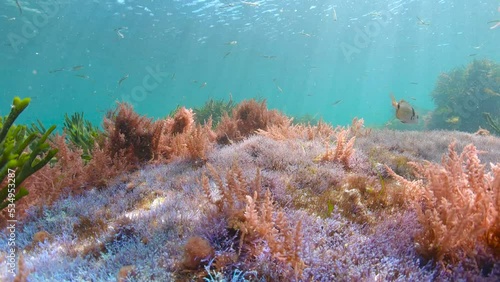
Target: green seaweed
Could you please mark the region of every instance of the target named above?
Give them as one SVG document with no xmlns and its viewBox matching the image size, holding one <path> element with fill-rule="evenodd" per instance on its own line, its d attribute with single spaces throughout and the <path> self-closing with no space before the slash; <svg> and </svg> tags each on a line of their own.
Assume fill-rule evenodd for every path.
<svg viewBox="0 0 500 282">
<path fill-rule="evenodd" d="M 327 212 L 327 216 L 331 216 L 334 210 L 335 204 L 330 201 L 328 201 L 327 204 L 327 208 L 328 208 Z"/>
<path fill-rule="evenodd" d="M 15 96 L 9 115 L 4 118 L 0 118 L 0 182 L 3 186 L 0 191 L 0 210 L 29 194 L 26 188 L 20 186 L 24 180 L 47 164 L 57 153 L 58 149 L 51 149 L 50 145 L 46 142 L 48 137 L 55 129 L 55 124 L 41 135 L 38 131 L 27 134 L 27 127 L 24 125 L 14 125 L 14 122 L 30 103 L 30 98 L 21 99 Z"/>
<path fill-rule="evenodd" d="M 42 122 L 38 119 L 37 118 L 37 123 L 31 123 L 30 127 L 28 127 L 26 131 L 28 135 L 32 133 L 42 133 L 46 132 L 46 129 Z"/>
<path fill-rule="evenodd" d="M 294 117 L 293 122 L 293 124 L 309 124 L 313 125 L 318 124 L 318 122 L 321 120 L 316 119 L 317 114 L 315 115 L 305 114 L 305 115 Z"/>
<path fill-rule="evenodd" d="M 500 93 L 497 92 L 500 87 L 500 64 L 489 60 L 474 60 L 467 66 L 454 69 L 449 72 L 440 74 L 437 80 L 436 85 L 431 95 L 436 105 L 436 109 L 433 111 L 428 120 L 428 129 L 440 129 L 457 130 L 469 132 L 476 132 L 480 127 L 485 128 L 485 121 L 482 117 L 482 112 L 492 113 L 493 120 L 499 118 L 498 113 L 498 108 L 500 108 Z"/>
<path fill-rule="evenodd" d="M 483 117 L 484 116 L 486 120 L 488 125 L 495 131 L 497 135 L 500 135 L 500 123 L 496 121 L 493 120 L 490 113 L 486 113 L 487 112 L 483 113 Z"/>
<path fill-rule="evenodd" d="M 75 113 L 70 117 L 65 113 L 65 119 L 63 129 L 66 134 L 67 139 L 75 146 L 80 148 L 83 150 L 82 159 L 89 161 L 92 158 L 91 153 L 94 147 L 95 142 L 98 141 L 99 137 L 102 136 L 102 132 L 95 126 L 89 121 L 84 119 L 84 113 Z"/>
<path fill-rule="evenodd" d="M 220 121 L 225 112 L 231 115 L 232 111 L 236 106 L 232 99 L 229 99 L 229 101 L 225 102 L 224 99 L 219 100 L 215 100 L 211 98 L 207 101 L 205 103 L 202 107 L 198 108 L 194 108 L 193 111 L 195 114 L 195 118 L 197 122 L 202 124 L 208 121 L 211 116 L 214 128 Z"/>
<path fill-rule="evenodd" d="M 168 117 L 166 118 L 171 117 L 173 118 L 179 109 L 181 109 L 181 105 L 180 104 L 176 104 L 178 105 L 172 110 L 171 110 L 167 116 Z"/>
</svg>

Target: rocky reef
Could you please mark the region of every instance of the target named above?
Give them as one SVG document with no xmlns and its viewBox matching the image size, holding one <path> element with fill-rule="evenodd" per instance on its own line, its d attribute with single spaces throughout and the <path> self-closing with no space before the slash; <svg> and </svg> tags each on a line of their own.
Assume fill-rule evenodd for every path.
<svg viewBox="0 0 500 282">
<path fill-rule="evenodd" d="M 90 151 L 91 158 L 83 157 L 82 150 L 60 136 L 52 138 L 52 146 L 58 146 L 57 162 L 43 168 L 25 182 L 30 194 L 18 202 L 20 211 L 15 238 L 17 257 L 15 263 L 16 278 L 9 274 L 9 231 L 4 231 L 0 237 L 0 280 L 5 281 L 109 281 L 314 281 L 391 280 L 418 281 L 467 279 L 474 280 L 494 280 L 500 278 L 500 219 L 500 138 L 493 136 L 483 136 L 451 131 L 405 132 L 364 128 L 362 120 L 354 119 L 352 126 L 335 128 L 327 124 L 294 124 L 279 112 L 266 110 L 265 102 L 248 101 L 236 106 L 231 114 L 224 115 L 214 130 L 209 122 L 202 125 L 194 122 L 192 111 L 182 108 L 172 117 L 154 122 L 138 115 L 124 104 L 107 117 L 104 136 Z"/>
</svg>

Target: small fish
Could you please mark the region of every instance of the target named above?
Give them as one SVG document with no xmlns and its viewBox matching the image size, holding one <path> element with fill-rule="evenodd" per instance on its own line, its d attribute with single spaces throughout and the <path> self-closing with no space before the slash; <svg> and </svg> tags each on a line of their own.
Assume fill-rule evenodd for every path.
<svg viewBox="0 0 500 282">
<path fill-rule="evenodd" d="M 118 86 L 120 86 L 124 80 L 125 81 L 127 78 L 128 80 L 129 75 L 130 74 L 127 74 L 121 78 L 118 82 Z"/>
<path fill-rule="evenodd" d="M 312 35 L 308 33 L 306 33 L 302 30 L 303 31 L 299 32 L 299 34 L 307 37 L 311 37 Z"/>
<path fill-rule="evenodd" d="M 15 2 L 19 10 L 21 16 L 23 13 L 22 8 L 18 0 L 15 0 Z"/>
<path fill-rule="evenodd" d="M 426 22 L 417 16 L 419 26 L 420 25 L 424 25 L 428 26 L 431 24 L 428 22 Z"/>
<path fill-rule="evenodd" d="M 6 19 L 8 21 L 12 21 L 17 19 L 14 17 L 10 17 L 9 19 L 9 17 L 5 15 L 1 15 L 0 17 L 2 17 Z"/>
<path fill-rule="evenodd" d="M 73 67 L 71 67 L 73 68 L 70 70 L 75 71 L 85 68 L 84 67 L 83 65 L 78 65 Z"/>
<path fill-rule="evenodd" d="M 418 123 L 418 116 L 415 112 L 414 108 L 407 102 L 404 100 L 400 100 L 400 102 L 397 102 L 394 96 L 391 94 L 392 105 L 396 110 L 396 117 L 403 123 L 412 123 L 410 124 Z"/>
<path fill-rule="evenodd" d="M 284 93 L 283 92 L 282 88 L 278 85 L 276 80 L 274 77 L 273 81 L 275 85 L 280 93 Z"/>
<path fill-rule="evenodd" d="M 64 68 L 60 68 L 58 69 L 50 70 L 49 73 L 54 73 L 63 71 L 67 70 Z"/>
<path fill-rule="evenodd" d="M 446 123 L 454 124 L 458 124 L 460 122 L 460 118 L 456 116 L 455 116 L 453 117 L 452 117 L 446 120 Z"/>
<path fill-rule="evenodd" d="M 416 101 L 416 98 L 414 97 L 410 97 L 410 99 L 411 99 L 415 101 Z"/>
<path fill-rule="evenodd" d="M 273 55 L 261 55 L 261 57 L 268 59 L 274 59 L 277 57 Z"/>
<path fill-rule="evenodd" d="M 488 24 L 495 23 L 499 23 L 500 21 L 500 20 L 493 20 L 486 23 Z"/>
<path fill-rule="evenodd" d="M 261 5 L 260 4 L 259 2 L 253 2 L 241 1 L 242 4 L 253 7 L 257 7 Z"/>
<path fill-rule="evenodd" d="M 119 37 L 123 39 L 124 38 L 125 38 L 124 34 L 120 32 L 122 31 L 120 30 L 126 30 L 129 28 L 127 27 L 119 27 L 115 29 L 114 30 Z"/>
<path fill-rule="evenodd" d="M 374 18 L 380 18 L 382 17 L 382 13 L 381 12 L 377 12 L 375 11 L 368 14 L 370 15 Z"/>
<path fill-rule="evenodd" d="M 337 21 L 337 14 L 335 8 L 333 8 L 333 14 L 332 12 L 333 21 Z"/>
<path fill-rule="evenodd" d="M 228 45 L 237 45 L 238 42 L 236 41 L 231 41 L 224 44 Z"/>
<path fill-rule="evenodd" d="M 496 28 L 500 26 L 500 22 L 497 22 L 496 24 L 490 27 L 491 30 Z"/>
<path fill-rule="evenodd" d="M 87 75 L 77 74 L 78 75 L 74 75 L 83 79 L 89 79 L 91 78 Z"/>
<path fill-rule="evenodd" d="M 176 73 L 173 73 L 171 77 L 171 80 L 174 80 L 175 79 Z"/>
<path fill-rule="evenodd" d="M 342 99 L 340 99 L 332 103 L 332 106 L 336 106 L 338 104 L 342 102 Z"/>
<path fill-rule="evenodd" d="M 500 94 L 496 92 L 489 88 L 484 88 L 484 92 L 488 94 L 488 95 L 495 96 L 500 96 Z"/>
<path fill-rule="evenodd" d="M 207 84 L 207 82 L 205 82 L 201 84 L 200 87 L 200 88 L 204 88 Z"/>
<path fill-rule="evenodd" d="M 410 82 L 410 84 L 417 85 L 418 85 L 418 82 Z"/>
<path fill-rule="evenodd" d="M 227 56 L 231 54 L 231 52 L 227 52 L 224 56 L 223 58 L 224 60 Z"/>
<path fill-rule="evenodd" d="M 469 54 L 469 57 L 476 56 L 478 54 L 476 53 L 472 53 L 474 54 Z"/>
</svg>

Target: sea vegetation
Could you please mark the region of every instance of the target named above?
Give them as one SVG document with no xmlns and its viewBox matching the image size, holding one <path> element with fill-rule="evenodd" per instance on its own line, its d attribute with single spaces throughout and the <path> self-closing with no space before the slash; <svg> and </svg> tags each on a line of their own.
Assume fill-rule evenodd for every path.
<svg viewBox="0 0 500 282">
<path fill-rule="evenodd" d="M 316 124 L 320 121 L 316 118 L 316 115 L 305 114 L 303 115 L 294 117 L 293 119 L 293 123 L 296 124 Z"/>
<path fill-rule="evenodd" d="M 9 115 L 4 118 L 0 117 L 0 188 L 0 211 L 16 201 L 29 194 L 29 190 L 21 185 L 27 178 L 42 168 L 54 157 L 58 150 L 50 148 L 49 144 L 46 142 L 48 137 L 56 127 L 54 125 L 44 132 L 32 132 L 28 134 L 26 125 L 14 125 L 15 120 L 28 106 L 30 102 L 29 98 L 22 99 L 15 97 L 13 101 Z"/>
<path fill-rule="evenodd" d="M 500 250 L 500 167 L 496 164 L 491 164 L 491 173 L 485 173 L 485 167 L 478 158 L 478 149 L 472 144 L 467 145 L 459 155 L 455 150 L 455 143 L 450 143 L 448 151 L 448 155 L 442 159 L 442 164 L 428 162 L 416 163 L 411 163 L 420 180 L 409 181 L 397 175 L 388 167 L 389 173 L 401 183 L 420 194 L 415 208 L 422 229 L 416 238 L 416 249 L 425 259 L 443 263 L 444 261 L 456 263 L 466 258 L 476 258 L 482 256 L 477 253 L 482 252 L 498 258 Z M 476 261 L 479 267 L 491 267 L 482 265 L 485 261 Z"/>
<path fill-rule="evenodd" d="M 468 132 L 475 132 L 481 128 L 491 130 L 492 133 L 499 134 L 498 122 L 500 118 L 500 91 L 500 65 L 490 60 L 474 60 L 467 66 L 454 69 L 446 73 L 443 73 L 438 77 L 435 88 L 431 94 L 436 105 L 436 109 L 431 114 L 427 126 L 430 129 L 447 129 L 458 130 Z"/>
<path fill-rule="evenodd" d="M 91 153 L 94 147 L 95 143 L 100 141 L 100 137 L 102 137 L 102 132 L 95 126 L 89 121 L 84 119 L 84 112 L 80 113 L 75 113 L 70 117 L 66 114 L 64 120 L 63 130 L 66 135 L 66 138 L 75 146 L 83 150 L 82 158 L 88 161 L 91 159 Z"/>
<path fill-rule="evenodd" d="M 240 141 L 254 133 L 256 131 L 265 129 L 269 126 L 274 125 L 280 125 L 289 124 L 290 122 L 289 118 L 280 113 L 276 110 L 268 110 L 265 100 L 258 101 L 254 100 L 245 100 L 238 104 L 232 111 L 231 116 L 227 113 L 224 114 L 216 130 L 217 138 L 217 143 L 222 144 L 230 144 L 234 142 Z"/>
<path fill-rule="evenodd" d="M 34 173 L 25 184 L 32 195 L 19 201 L 17 242 L 19 248 L 18 279 L 24 278 L 30 281 L 102 281 L 106 280 L 129 281 L 365 281 L 391 280 L 418 281 L 443 280 L 494 280 L 500 278 L 500 162 L 500 138 L 493 136 L 481 136 L 460 132 L 442 131 L 416 132 L 365 129 L 363 119 L 354 119 L 350 126 L 334 127 L 320 120 L 317 124 L 292 123 L 292 119 L 275 110 L 268 109 L 265 101 L 248 100 L 241 102 L 214 127 L 211 119 L 201 121 L 195 118 L 194 111 L 181 107 L 171 116 L 156 120 L 137 114 L 130 105 L 120 104 L 105 117 L 102 142 L 95 142 L 89 161 L 81 159 L 83 148 L 68 145 L 64 136 L 55 136 L 50 144 L 59 149 L 57 162 Z M 8 234 L 0 233 L 0 264 L 6 261 Z M 2 271 L 0 280 L 7 281 L 14 279 Z"/>
<path fill-rule="evenodd" d="M 212 126 L 215 128 L 219 123 L 224 115 L 225 114 L 231 114 L 236 105 L 236 103 L 230 98 L 227 102 L 223 99 L 217 100 L 211 98 L 205 102 L 204 105 L 198 108 L 196 106 L 193 110 L 195 117 L 196 122 L 203 124 L 207 122 L 211 119 L 212 121 Z"/>
<path fill-rule="evenodd" d="M 495 119 L 492 117 L 490 113 L 485 113 L 487 112 L 483 113 L 484 118 L 485 118 L 488 125 L 492 130 L 495 134 L 500 135 L 500 117 L 498 117 Z"/>
</svg>

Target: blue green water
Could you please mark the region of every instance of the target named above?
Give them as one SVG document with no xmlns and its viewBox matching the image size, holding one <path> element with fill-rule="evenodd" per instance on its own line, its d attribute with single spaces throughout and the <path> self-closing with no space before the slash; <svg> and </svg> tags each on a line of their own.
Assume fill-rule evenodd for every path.
<svg viewBox="0 0 500 282">
<path fill-rule="evenodd" d="M 491 21 L 500 19 L 499 0 L 472 1 L 468 0 L 382 1 L 268 1 L 247 2 L 210 0 L 180 1 L 123 0 L 115 1 L 77 1 L 69 0 L 21 1 L 7 0 L 0 3 L 0 114 L 5 115 L 14 96 L 33 97 L 32 103 L 17 122 L 31 122 L 39 118 L 45 124 L 62 124 L 64 113 L 85 112 L 85 117 L 99 125 L 104 114 L 117 101 L 130 101 L 138 112 L 153 117 L 163 117 L 178 105 L 190 107 L 201 106 L 208 98 L 241 100 L 255 97 L 267 99 L 269 108 L 276 108 L 295 116 L 309 114 L 337 124 L 348 124 L 354 116 L 364 118 L 367 125 L 382 125 L 395 117 L 388 93 L 393 92 L 397 99 L 405 98 L 421 113 L 435 108 L 430 95 L 439 74 L 469 63 L 474 59 L 500 60 L 500 29 L 490 29 Z"/>
</svg>

